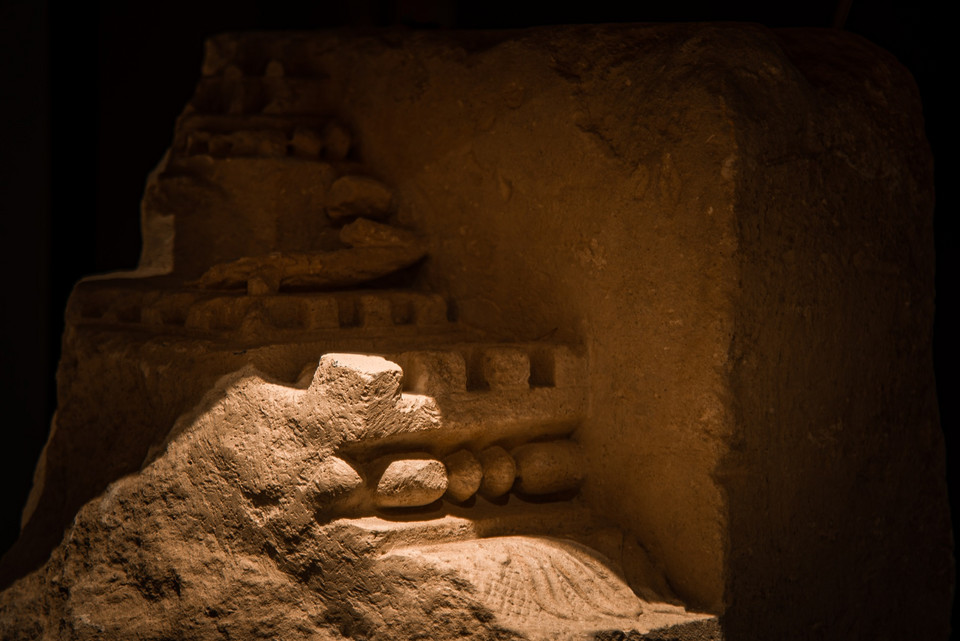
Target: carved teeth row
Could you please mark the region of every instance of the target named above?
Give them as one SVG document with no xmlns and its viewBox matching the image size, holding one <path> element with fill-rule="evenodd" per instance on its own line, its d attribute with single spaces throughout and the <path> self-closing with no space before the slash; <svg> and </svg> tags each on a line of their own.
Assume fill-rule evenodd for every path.
<svg viewBox="0 0 960 641">
<path fill-rule="evenodd" d="M 364 294 L 352 297 L 323 295 L 292 295 L 198 298 L 195 294 L 184 293 L 164 297 L 155 301 L 140 300 L 130 293 L 112 298 L 105 296 L 91 296 L 81 311 L 81 317 L 86 320 L 161 326 L 183 326 L 194 329 L 211 330 L 240 330 L 261 331 L 265 328 L 307 330 L 318 330 L 359 327 L 370 328 L 409 325 L 434 327 L 448 324 L 446 302 L 441 296 L 421 294 Z"/>
<path fill-rule="evenodd" d="M 528 443 L 508 452 L 500 446 L 489 447 L 475 455 L 467 450 L 460 450 L 441 460 L 425 453 L 412 453 L 399 457 L 386 457 L 373 463 L 371 477 L 375 479 L 374 502 L 380 508 L 417 507 L 428 505 L 442 498 L 459 503 L 466 501 L 478 493 L 488 499 L 496 499 L 513 490 L 521 494 L 542 496 L 577 491 L 583 480 L 583 462 L 578 446 L 569 439 L 548 442 Z"/>
<path fill-rule="evenodd" d="M 505 346 L 467 346 L 457 350 L 437 351 L 416 351 L 387 356 L 402 367 L 404 391 L 432 396 L 440 396 L 462 392 L 482 390 L 501 391 L 522 390 L 531 387 L 574 387 L 582 382 L 583 361 L 571 350 L 565 346 L 538 344 L 522 345 Z"/>
</svg>

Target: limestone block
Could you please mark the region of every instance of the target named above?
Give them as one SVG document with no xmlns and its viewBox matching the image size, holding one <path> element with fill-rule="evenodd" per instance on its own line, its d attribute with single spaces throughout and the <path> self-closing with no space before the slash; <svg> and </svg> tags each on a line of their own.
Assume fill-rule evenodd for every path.
<svg viewBox="0 0 960 641">
<path fill-rule="evenodd" d="M 467 450 L 460 450 L 442 460 L 447 470 L 448 483 L 445 497 L 458 502 L 465 501 L 474 495 L 479 490 L 483 476 L 483 467 L 477 458 Z"/>
<path fill-rule="evenodd" d="M 506 450 L 499 446 L 493 446 L 480 452 L 477 457 L 483 468 L 483 476 L 479 491 L 485 498 L 497 498 L 509 492 L 513 486 L 516 478 L 517 467 L 513 458 Z"/>
<path fill-rule="evenodd" d="M 517 476 L 516 481 L 516 491 L 524 494 L 538 495 L 572 491 L 578 489 L 583 481 L 586 463 L 577 445 L 569 440 L 526 444 L 514 449 L 511 453 L 516 463 Z"/>
<path fill-rule="evenodd" d="M 442 461 L 425 454 L 411 454 L 404 458 L 393 460 L 386 464 L 384 470 L 377 481 L 375 497 L 376 504 L 381 507 L 417 507 L 427 505 L 441 498 L 446 491 L 448 486 L 446 469 Z"/>
</svg>

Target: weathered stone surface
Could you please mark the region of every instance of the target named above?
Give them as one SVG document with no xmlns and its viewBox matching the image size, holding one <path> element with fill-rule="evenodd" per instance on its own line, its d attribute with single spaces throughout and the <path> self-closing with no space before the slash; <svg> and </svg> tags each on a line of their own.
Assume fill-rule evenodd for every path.
<svg viewBox="0 0 960 641">
<path fill-rule="evenodd" d="M 352 138 L 349 131 L 341 125 L 335 122 L 329 122 L 324 127 L 322 134 L 324 156 L 331 160 L 342 160 L 346 158 L 350 151 L 352 144 Z"/>
<path fill-rule="evenodd" d="M 497 498 L 509 492 L 513 486 L 516 476 L 516 463 L 506 450 L 499 446 L 494 446 L 481 451 L 477 457 L 483 468 L 483 476 L 480 487 L 480 493 L 487 498 Z"/>
<path fill-rule="evenodd" d="M 416 235 L 407 230 L 369 220 L 365 218 L 359 218 L 341 227 L 340 238 L 343 243 L 352 247 L 379 247 L 414 246 L 419 244 Z"/>
<path fill-rule="evenodd" d="M 505 347 L 485 349 L 481 356 L 480 367 L 483 380 L 493 389 L 523 388 L 529 385 L 530 365 L 529 356 L 523 351 L 518 349 Z"/>
<path fill-rule="evenodd" d="M 463 502 L 475 495 L 480 487 L 483 476 L 483 467 L 476 457 L 467 450 L 460 450 L 442 460 L 447 471 L 447 483 L 446 496 L 455 501 Z"/>
<path fill-rule="evenodd" d="M 347 217 L 360 216 L 376 218 L 383 218 L 391 214 L 393 203 L 393 192 L 377 180 L 366 176 L 348 175 L 338 179 L 332 184 L 327 200 L 327 212 L 330 217 L 336 219 Z"/>
<path fill-rule="evenodd" d="M 585 477 L 585 462 L 578 446 L 569 440 L 527 444 L 514 449 L 511 453 L 515 461 L 517 470 L 516 487 L 517 492 L 535 495 L 572 491 L 579 488 Z"/>
<path fill-rule="evenodd" d="M 408 455 L 408 457 L 389 461 L 380 475 L 376 489 L 376 504 L 381 507 L 415 507 L 428 505 L 443 497 L 448 485 L 446 469 L 441 461 L 424 455 Z"/>
<path fill-rule="evenodd" d="M 318 158 L 324 146 L 324 142 L 319 133 L 312 129 L 300 127 L 294 130 L 293 134 L 290 141 L 290 147 L 294 154 L 306 158 Z"/>
<path fill-rule="evenodd" d="M 320 289 L 359 284 L 386 275 L 413 264 L 425 255 L 423 247 L 417 244 L 406 245 L 368 246 L 326 252 L 306 253 L 274 253 L 261 256 L 241 258 L 230 263 L 216 265 L 203 274 L 196 284 L 202 287 L 214 289 L 229 289 L 247 286 L 252 279 L 269 283 L 271 279 L 279 282 L 279 287 Z"/>
<path fill-rule="evenodd" d="M 123 639 L 214 638 L 331 640 L 348 638 L 389 639 L 574 639 L 611 623 L 642 630 L 707 618 L 676 607 L 639 600 L 616 572 L 613 562 L 574 542 L 527 536 L 506 536 L 515 525 L 486 525 L 489 539 L 464 538 L 470 519 L 435 519 L 433 523 L 394 523 L 367 516 L 374 507 L 362 498 L 362 479 L 355 466 L 336 454 L 355 432 L 370 434 L 378 422 L 401 422 L 405 414 L 430 413 L 430 407 L 406 405 L 398 392 L 399 367 L 378 357 L 334 353 L 324 357 L 307 385 L 289 386 L 269 382 L 249 367 L 220 379 L 197 406 L 178 421 L 167 440 L 150 454 L 141 471 L 118 480 L 80 510 L 65 537 L 45 565 L 0 594 L 0 639 Z M 440 498 L 447 486 L 444 463 L 427 455 L 410 454 L 382 463 L 385 471 L 377 476 L 374 503 L 379 506 L 416 507 Z M 517 559 L 509 593 L 495 596 L 495 569 L 509 557 Z M 543 581 L 574 586 L 574 592 L 540 593 L 534 585 Z M 578 614 L 563 609 L 572 603 Z"/>
<path fill-rule="evenodd" d="M 494 597 L 479 590 L 490 567 L 510 570 L 517 545 L 492 543 L 488 554 L 464 553 L 479 569 L 438 570 L 449 554 L 378 556 L 389 548 L 516 535 L 571 536 L 581 514 L 595 512 L 613 527 L 588 542 L 616 560 L 633 592 L 649 601 L 679 599 L 719 615 L 729 638 L 944 638 L 948 632 L 953 562 L 930 354 L 932 304 L 931 169 L 915 87 L 895 60 L 867 43 L 835 31 L 776 32 L 742 25 L 554 27 L 511 33 L 378 35 L 230 34 L 211 41 L 197 94 L 178 124 L 174 147 L 148 181 L 143 208 L 145 240 L 141 272 L 77 286 L 64 343 L 56 427 L 44 452 L 19 545 L 2 564 L 5 578 L 27 577 L 1 597 L 10 637 L 36 638 L 60 629 L 76 638 L 384 638 L 517 638 L 531 631 L 504 628 Z M 382 456 L 422 450 L 439 459 L 452 452 L 567 438 L 573 433 L 585 459 L 582 491 L 552 522 L 539 504 L 508 493 L 514 477 L 503 473 L 495 500 L 383 511 L 376 518 L 368 464 Z M 430 259 L 388 281 L 408 291 L 302 293 L 320 281 L 271 281 L 255 270 L 233 281 L 236 292 L 199 291 L 188 284 L 215 266 L 258 256 L 342 252 L 341 223 L 357 215 L 379 217 L 422 234 Z M 244 410 L 214 417 L 220 405 L 197 405 L 219 377 L 251 364 L 281 382 Z M 302 366 L 330 350 L 398 354 L 412 381 L 376 360 L 362 376 L 326 360 L 312 385 Z M 307 408 L 318 397 L 335 399 L 336 411 L 284 417 L 263 448 L 233 445 L 291 397 Z M 172 463 L 194 411 L 220 427 L 196 430 L 224 451 L 200 446 L 202 480 Z M 297 457 L 340 457 L 365 483 L 345 471 L 328 501 L 317 493 L 318 459 L 300 467 Z M 319 158 L 299 156 L 291 143 L 298 127 L 324 132 Z M 382 177 L 390 189 L 349 190 L 335 181 L 357 175 Z M 330 116 L 351 124 L 353 142 L 327 146 Z M 495 346 L 515 355 L 484 367 L 482 354 Z M 288 451 L 288 433 L 307 433 L 289 459 L 269 453 Z M 138 473 L 148 447 L 169 444 Z M 278 130 L 287 142 L 285 157 L 272 148 Z M 337 434 L 329 452 L 310 448 Z M 683 635 L 715 632 L 699 622 Z M 639 631 L 597 631 L 637 639 Z"/>
</svg>

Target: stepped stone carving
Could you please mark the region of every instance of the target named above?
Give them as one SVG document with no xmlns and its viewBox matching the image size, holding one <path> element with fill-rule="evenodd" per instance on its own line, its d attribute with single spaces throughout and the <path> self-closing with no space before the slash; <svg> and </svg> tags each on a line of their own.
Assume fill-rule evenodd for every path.
<svg viewBox="0 0 960 641">
<path fill-rule="evenodd" d="M 777 32 L 741 25 L 548 27 L 510 33 L 226 34 L 209 41 L 196 93 L 177 122 L 171 148 L 148 180 L 142 206 L 144 245 L 139 270 L 84 279 L 71 295 L 58 382 L 58 413 L 38 467 L 19 542 L 0 564 L 0 639 L 580 640 L 641 639 L 940 638 L 948 628 L 951 541 L 929 356 L 932 293 L 929 160 L 911 80 L 889 56 L 841 33 Z"/>
</svg>

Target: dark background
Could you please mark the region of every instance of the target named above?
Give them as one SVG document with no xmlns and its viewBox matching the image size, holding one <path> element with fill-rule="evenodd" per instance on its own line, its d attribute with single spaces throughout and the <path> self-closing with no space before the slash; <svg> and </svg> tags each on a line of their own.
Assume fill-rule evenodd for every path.
<svg viewBox="0 0 960 641">
<path fill-rule="evenodd" d="M 842 27 L 890 50 L 913 72 L 923 97 L 928 137 L 937 160 L 937 314 L 934 345 L 942 421 L 949 452 L 955 447 L 956 407 L 952 382 L 957 354 L 947 332 L 956 325 L 952 276 L 956 263 L 951 215 L 956 199 L 946 172 L 945 95 L 947 80 L 955 76 L 952 53 L 947 55 L 946 9 L 937 10 L 933 1 L 904 3 L 851 0 L 730 1 L 613 2 L 602 0 L 571 4 L 566 8 L 532 2 L 425 0 L 346 0 L 339 2 L 286 3 L 269 0 L 63 3 L 0 0 L 0 209 L 0 452 L 0 553 L 7 550 L 17 536 L 20 513 L 29 491 L 33 467 L 45 440 L 55 405 L 55 372 L 59 354 L 65 304 L 73 284 L 84 275 L 135 267 L 140 252 L 139 205 L 145 179 L 169 145 L 176 117 L 190 97 L 199 75 L 204 38 L 222 31 L 394 26 L 421 28 L 508 28 L 582 22 L 749 21 L 773 27 Z M 948 459 L 948 476 L 957 474 Z"/>
</svg>

